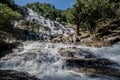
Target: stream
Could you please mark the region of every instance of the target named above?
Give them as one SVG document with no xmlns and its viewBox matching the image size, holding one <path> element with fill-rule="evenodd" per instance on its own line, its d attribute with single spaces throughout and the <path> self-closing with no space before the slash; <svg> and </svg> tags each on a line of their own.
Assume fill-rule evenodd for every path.
<svg viewBox="0 0 120 80">
<path fill-rule="evenodd" d="M 111 60 L 112 60 L 118 64 L 120 64 L 120 43 L 114 45 L 110 47 L 105 47 L 97 48 L 89 47 L 85 45 L 81 44 L 79 45 L 58 43 L 48 43 L 36 41 L 25 41 L 27 42 L 22 42 L 22 44 L 17 47 L 18 48 L 13 49 L 13 52 L 0 59 L 0 69 L 5 70 L 12 70 L 28 72 L 29 74 L 34 75 L 41 79 L 42 80 L 120 80 L 113 77 L 103 76 L 105 75 L 99 75 L 95 77 L 89 77 L 83 72 L 77 72 L 71 69 L 72 70 L 67 69 L 64 58 L 60 55 L 59 50 L 62 48 L 74 47 L 79 48 L 83 50 L 90 51 L 96 56 L 100 58 L 105 58 Z M 120 68 L 120 67 L 114 66 L 117 67 L 119 70 Z"/>
<path fill-rule="evenodd" d="M 90 47 L 82 43 L 76 45 L 72 43 L 68 43 L 67 40 L 61 40 L 62 37 L 66 37 L 65 38 L 69 39 L 69 35 L 75 33 L 74 29 L 65 27 L 59 23 L 55 21 L 49 20 L 51 19 L 46 19 L 33 11 L 29 9 L 28 10 L 29 14 L 24 17 L 24 21 L 30 22 L 35 21 L 33 22 L 41 25 L 44 27 L 39 29 L 37 34 L 32 32 L 31 30 L 27 30 L 26 39 L 28 40 L 24 41 L 21 41 L 21 44 L 17 47 L 11 50 L 13 51 L 11 52 L 0 59 L 0 70 L 14 70 L 20 72 L 27 72 L 30 74 L 35 76 L 41 80 L 120 80 L 120 43 L 117 43 L 111 46 L 98 48 Z M 61 38 L 55 38 L 57 39 L 55 40 L 59 40 L 59 43 L 52 43 L 50 37 L 51 36 L 63 35 L 62 36 Z M 22 29 L 21 28 L 22 25 L 19 22 L 21 21 L 16 21 L 14 27 Z M 35 41 L 32 40 L 32 37 L 34 37 Z M 23 25 L 28 27 L 31 25 Z"/>
</svg>

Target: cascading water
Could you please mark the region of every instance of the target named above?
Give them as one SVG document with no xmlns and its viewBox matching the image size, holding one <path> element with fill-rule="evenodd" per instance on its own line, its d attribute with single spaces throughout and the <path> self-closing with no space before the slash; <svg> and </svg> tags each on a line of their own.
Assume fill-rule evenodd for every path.
<svg viewBox="0 0 120 80">
<path fill-rule="evenodd" d="M 45 31 L 40 29 L 41 30 L 39 30 L 42 34 L 43 32 L 47 34 L 54 35 L 60 34 L 64 35 L 68 35 L 75 32 L 74 31 L 72 28 L 66 28 L 62 25 L 55 21 L 52 21 L 48 19 L 46 19 L 36 13 L 30 9 L 28 9 L 29 14 L 26 19 L 26 20 L 30 20 L 31 21 L 36 20 L 36 22 L 43 25 L 44 26 L 48 27 L 50 30 L 49 31 Z M 57 30 L 56 31 L 56 29 L 57 29 Z M 48 33 L 46 33 L 46 32 L 47 32 Z"/>
<path fill-rule="evenodd" d="M 28 15 L 25 15 L 27 16 L 23 19 L 31 22 L 35 22 L 43 26 L 44 26 L 44 28 L 40 28 L 39 31 L 40 35 L 42 32 L 42 34 L 51 35 L 57 35 L 61 34 L 65 36 L 69 36 L 67 35 L 74 33 L 74 30 L 71 28 L 66 28 L 62 25 L 59 23 L 55 21 L 49 20 L 51 19 L 46 19 L 43 17 L 39 15 L 35 12 L 30 9 L 26 9 L 28 10 Z M 15 22 L 14 27 L 16 27 L 20 28 L 20 26 L 19 22 Z"/>
<path fill-rule="evenodd" d="M 60 56 L 59 52 L 58 52 L 60 48 L 75 47 L 80 48 L 84 50 L 89 50 L 93 51 L 96 55 L 96 56 L 103 57 L 110 59 L 113 57 L 113 60 L 117 62 L 118 64 L 120 63 L 119 59 L 120 55 L 120 49 L 119 51 L 120 44 L 113 45 L 112 47 L 93 48 L 82 45 L 67 44 L 57 43 L 42 43 L 38 41 L 34 42 L 30 41 L 32 42 L 23 42 L 18 48 L 14 49 L 13 48 L 13 53 L 11 53 L 8 55 L 7 55 L 0 60 L 0 69 L 5 69 L 11 70 L 24 71 L 36 76 L 41 79 L 44 80 L 117 80 L 117 79 L 109 77 L 100 76 L 95 78 L 95 77 L 93 78 L 87 77 L 84 72 L 76 72 L 72 70 L 68 70 L 65 66 L 63 57 L 61 56 Z M 104 56 L 106 55 L 110 57 L 108 57 Z"/>
<path fill-rule="evenodd" d="M 120 59 L 119 61 L 120 57 L 120 43 L 118 43 L 110 47 L 106 47 L 96 48 L 91 48 L 91 49 L 94 53 L 96 56 L 109 59 L 114 61 L 118 63 L 120 66 Z"/>
<path fill-rule="evenodd" d="M 48 43 L 36 41 L 25 41 L 27 42 L 22 42 L 17 48 L 13 49 L 13 52 L 5 56 L 0 59 L 0 69 L 7 70 L 13 70 L 27 72 L 32 75 L 34 75 L 41 79 L 42 80 L 120 80 L 116 78 L 111 76 L 101 75 L 97 74 L 93 77 L 88 77 L 84 71 L 80 71 L 78 72 L 72 69 L 68 69 L 65 58 L 62 56 L 61 56 L 60 52 L 59 52 L 61 48 L 70 48 L 70 50 L 74 49 L 74 51 L 70 53 L 74 53 L 75 49 L 78 48 L 84 52 L 91 51 L 92 53 L 93 54 L 87 53 L 81 55 L 76 54 L 72 54 L 72 56 L 75 56 L 75 58 L 85 61 L 85 56 L 90 57 L 89 54 L 95 56 L 92 56 L 93 62 L 89 64 L 89 60 L 91 60 L 91 58 L 87 58 L 86 61 L 87 62 L 82 62 L 81 66 L 85 66 L 80 68 L 85 68 L 88 67 L 84 65 L 86 65 L 91 66 L 92 64 L 97 66 L 103 67 L 101 66 L 105 67 L 104 64 L 105 64 L 104 61 L 100 62 L 98 59 L 99 64 L 98 66 L 96 62 L 97 58 L 105 58 L 104 60 L 107 59 L 112 60 L 118 64 L 117 66 L 113 66 L 113 67 L 120 69 L 119 64 L 120 66 L 120 60 L 119 62 L 120 54 L 120 43 L 114 45 L 110 47 L 95 48 L 89 47 L 86 46 L 82 44 L 76 45 L 72 44 L 54 43 Z M 40 29 L 39 32 L 45 34 L 44 37 L 52 35 L 56 35 L 60 34 L 66 36 L 67 36 L 70 34 L 74 33 L 74 30 L 70 28 L 66 28 L 62 25 L 57 22 L 46 19 L 29 9 L 28 8 L 28 13 L 29 13 L 25 18 L 25 20 L 31 21 L 34 20 L 39 24 L 40 24 L 47 28 L 46 30 L 44 29 Z M 15 27 L 20 27 L 19 22 L 15 22 Z M 34 35 L 30 33 L 32 32 L 28 32 L 32 35 Z M 101 62 L 103 64 L 100 64 Z M 109 65 L 110 66 L 111 66 L 113 65 Z M 107 64 L 107 68 L 108 66 Z"/>
<path fill-rule="evenodd" d="M 7 57 L 2 58 L 0 64 L 1 62 L 1 69 L 11 69 L 21 71 L 26 71 L 33 75 L 37 75 L 36 76 L 43 79 L 44 80 L 59 80 L 70 79 L 70 76 L 69 71 L 63 70 L 63 61 L 59 54 L 58 53 L 58 49 L 63 46 L 63 44 L 59 44 L 45 43 L 33 42 L 35 43 L 31 42 L 26 42 L 22 44 L 24 45 L 23 46 L 19 46 L 18 49 L 14 49 L 12 54 L 5 56 Z M 60 46 L 57 46 L 58 45 Z"/>
<path fill-rule="evenodd" d="M 53 21 L 49 19 L 46 19 L 30 9 L 27 9 L 27 11 L 28 15 L 27 13 L 25 18 L 24 16 L 23 22 L 24 20 L 23 24 L 21 21 L 15 21 L 14 26 L 16 28 L 26 30 L 25 32 L 26 38 L 24 39 L 29 40 L 33 40 L 34 37 L 34 40 L 39 40 L 46 41 L 44 40 L 51 41 L 51 38 L 54 36 L 58 36 L 62 35 L 62 36 L 67 37 L 71 34 L 73 34 L 76 32 L 71 28 L 66 28 L 61 24 L 56 21 Z M 39 26 L 39 30 L 38 27 L 37 28 L 38 29 L 37 32 L 37 34 L 33 29 L 33 28 L 35 29 L 36 27 L 35 24 Z M 25 25 L 24 22 L 27 22 Z"/>
</svg>

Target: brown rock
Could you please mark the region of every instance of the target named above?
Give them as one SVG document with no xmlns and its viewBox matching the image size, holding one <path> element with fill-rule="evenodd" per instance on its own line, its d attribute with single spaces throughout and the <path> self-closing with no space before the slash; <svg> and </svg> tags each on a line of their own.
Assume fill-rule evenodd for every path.
<svg viewBox="0 0 120 80">
<path fill-rule="evenodd" d="M 113 36 L 115 37 L 111 37 L 106 40 L 109 42 L 116 42 L 120 41 L 120 36 Z"/>
</svg>

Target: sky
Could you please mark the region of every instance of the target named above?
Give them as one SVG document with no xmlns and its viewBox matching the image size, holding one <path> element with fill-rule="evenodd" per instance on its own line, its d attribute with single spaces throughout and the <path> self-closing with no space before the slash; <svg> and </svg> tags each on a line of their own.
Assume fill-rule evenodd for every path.
<svg viewBox="0 0 120 80">
<path fill-rule="evenodd" d="M 74 3 L 75 0 L 14 0 L 16 4 L 23 6 L 28 3 L 37 2 L 45 3 L 49 3 L 53 5 L 58 9 L 64 10 L 68 8 L 71 8 Z"/>
</svg>

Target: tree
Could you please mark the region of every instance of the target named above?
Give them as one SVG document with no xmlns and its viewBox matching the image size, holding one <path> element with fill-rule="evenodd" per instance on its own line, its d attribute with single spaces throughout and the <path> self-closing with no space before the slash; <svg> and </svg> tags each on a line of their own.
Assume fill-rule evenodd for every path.
<svg viewBox="0 0 120 80">
<path fill-rule="evenodd" d="M 28 4 L 25 6 L 31 9 L 36 12 L 42 16 L 46 17 L 44 18 L 49 18 L 49 19 L 57 21 L 61 23 L 66 21 L 65 17 L 67 16 L 63 16 L 62 13 L 64 11 L 56 9 L 55 6 L 51 5 L 52 4 L 44 3 L 36 2 L 34 3 Z"/>
<path fill-rule="evenodd" d="M 76 4 L 75 2 L 73 14 L 75 18 L 75 23 L 77 26 L 77 33 L 79 36 L 79 29 L 81 28 L 83 30 L 87 30 L 91 32 L 92 34 L 97 33 L 98 26 L 99 22 L 104 21 L 108 20 L 106 19 L 114 18 L 116 16 L 115 12 L 114 8 L 115 10 L 115 3 L 110 3 L 109 0 L 76 0 Z"/>
<path fill-rule="evenodd" d="M 7 4 L 7 6 L 13 9 L 14 9 L 15 4 L 14 1 L 15 0 L 0 0 L 0 3 L 5 4 Z"/>
<path fill-rule="evenodd" d="M 14 20 L 20 18 L 21 16 L 21 14 L 17 12 L 12 10 L 11 8 L 6 5 L 8 4 L 1 4 L 0 2 L 0 24 L 4 23 L 6 21 Z"/>
<path fill-rule="evenodd" d="M 74 17 L 72 13 L 73 9 L 71 8 L 66 9 L 63 13 L 64 17 L 65 16 L 67 24 L 68 23 L 72 23 L 73 25 L 74 21 Z"/>
</svg>

